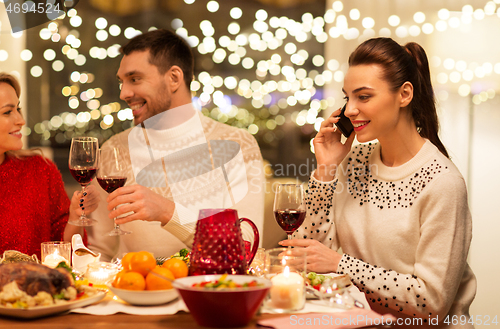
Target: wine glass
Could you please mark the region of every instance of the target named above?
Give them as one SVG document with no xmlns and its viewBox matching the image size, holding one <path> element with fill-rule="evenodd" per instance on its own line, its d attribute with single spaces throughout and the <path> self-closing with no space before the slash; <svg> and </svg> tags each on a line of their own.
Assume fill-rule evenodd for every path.
<svg viewBox="0 0 500 329">
<path fill-rule="evenodd" d="M 82 194 L 84 194 L 86 186 L 89 185 L 92 180 L 96 175 L 97 167 L 98 151 L 99 147 L 97 138 L 91 137 L 74 137 L 72 139 L 69 157 L 69 168 L 72 175 L 82 188 Z M 71 220 L 67 223 L 77 226 L 89 226 L 94 225 L 97 221 L 86 216 L 84 209 L 82 209 L 82 215 L 76 220 Z"/>
<path fill-rule="evenodd" d="M 105 147 L 100 150 L 99 159 L 99 167 L 97 173 L 97 180 L 99 184 L 107 193 L 111 193 L 117 189 L 125 185 L 127 179 L 126 174 L 126 169 L 122 150 L 117 147 Z M 126 231 L 120 228 L 118 224 L 115 223 L 116 217 L 114 220 L 114 228 L 105 235 L 111 236 L 115 236 L 129 234 L 132 232 Z"/>
<path fill-rule="evenodd" d="M 287 234 L 290 240 L 294 231 L 300 227 L 304 220 L 306 215 L 305 207 L 303 186 L 299 184 L 279 184 L 276 191 L 274 203 L 274 214 L 277 222 L 280 226 Z"/>
</svg>

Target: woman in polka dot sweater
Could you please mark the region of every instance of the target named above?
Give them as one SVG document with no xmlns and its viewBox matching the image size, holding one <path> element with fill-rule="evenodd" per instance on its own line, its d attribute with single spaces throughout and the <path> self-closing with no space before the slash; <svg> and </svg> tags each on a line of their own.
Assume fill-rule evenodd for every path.
<svg viewBox="0 0 500 329">
<path fill-rule="evenodd" d="M 391 313 L 398 317 L 419 317 L 423 324 L 434 324 L 439 320 L 440 326 L 449 327 L 453 316 L 460 321 L 469 318 L 469 307 L 476 293 L 476 280 L 466 260 L 471 239 L 471 217 L 468 206 L 466 186 L 463 177 L 452 162 L 438 136 L 438 123 L 427 57 L 424 50 L 417 43 L 409 43 L 403 46 L 388 38 L 376 38 L 363 42 L 349 57 L 349 69 L 345 77 L 343 90 L 347 103 L 345 114 L 353 124 L 355 130 L 342 145 L 341 135 L 334 125 L 339 121 L 340 109 L 323 122 L 314 142 L 315 151 L 318 168 L 310 177 L 307 205 L 307 218 L 291 240 L 280 244 L 306 247 L 308 254 L 308 267 L 309 271 L 347 273 L 358 288 L 365 293 L 373 309 L 381 313 Z M 355 135 L 361 144 L 351 148 Z M 459 328 L 474 327 L 468 324 Z M 376 139 L 377 143 L 367 143 Z"/>
</svg>

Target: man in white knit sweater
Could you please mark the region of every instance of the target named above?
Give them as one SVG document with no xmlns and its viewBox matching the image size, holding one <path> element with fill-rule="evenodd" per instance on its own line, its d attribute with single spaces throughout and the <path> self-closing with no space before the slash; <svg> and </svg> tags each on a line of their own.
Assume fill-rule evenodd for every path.
<svg viewBox="0 0 500 329">
<path fill-rule="evenodd" d="M 107 196 L 104 190 L 101 204 L 93 216 L 100 223 L 88 229 L 90 248 L 101 253 L 104 260 L 110 260 L 113 256 L 121 257 L 125 252 L 145 250 L 151 252 L 156 256 L 169 256 L 185 247 L 191 248 L 199 208 L 232 208 L 237 210 L 240 217 L 247 217 L 253 220 L 262 234 L 264 198 L 264 181 L 262 157 L 256 139 L 245 130 L 222 124 L 203 115 L 192 106 L 190 86 L 193 75 L 193 56 L 187 43 L 173 32 L 165 30 L 156 30 L 137 36 L 121 49 L 124 54 L 117 74 L 121 87 L 120 98 L 127 102 L 133 112 L 135 127 L 113 136 L 101 148 L 118 147 L 125 155 L 127 170 L 127 180 L 126 185 Z M 105 233 L 111 230 L 115 217 L 117 224 L 132 234 L 106 238 Z M 253 239 L 252 229 L 248 226 L 242 226 L 243 238 L 248 241 Z"/>
</svg>

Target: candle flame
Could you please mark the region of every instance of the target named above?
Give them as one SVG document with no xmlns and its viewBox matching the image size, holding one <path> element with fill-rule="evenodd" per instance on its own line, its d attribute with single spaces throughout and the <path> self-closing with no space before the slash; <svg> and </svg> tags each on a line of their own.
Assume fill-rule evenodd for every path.
<svg viewBox="0 0 500 329">
<path fill-rule="evenodd" d="M 288 266 L 285 267 L 283 272 L 284 276 L 288 278 L 290 274 L 290 270 Z"/>
</svg>

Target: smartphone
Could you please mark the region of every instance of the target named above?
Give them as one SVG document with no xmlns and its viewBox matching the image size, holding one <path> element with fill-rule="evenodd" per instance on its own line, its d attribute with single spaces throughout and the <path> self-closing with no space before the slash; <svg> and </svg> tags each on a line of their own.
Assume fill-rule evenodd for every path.
<svg viewBox="0 0 500 329">
<path fill-rule="evenodd" d="M 346 138 L 350 136 L 354 129 L 352 124 L 349 118 L 346 117 L 344 113 L 346 109 L 346 103 L 341 110 L 340 117 L 340 119 L 336 124 L 337 127 Z"/>
</svg>

